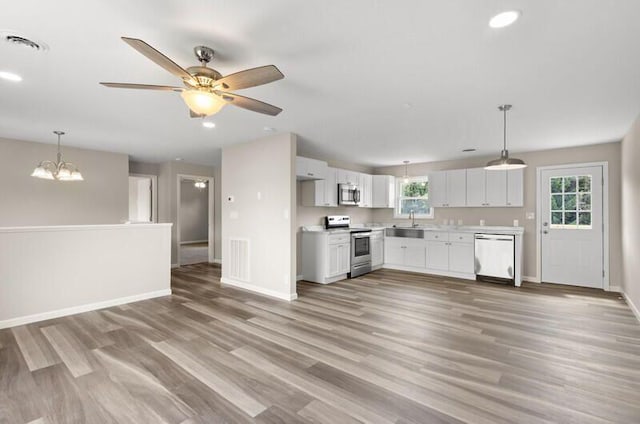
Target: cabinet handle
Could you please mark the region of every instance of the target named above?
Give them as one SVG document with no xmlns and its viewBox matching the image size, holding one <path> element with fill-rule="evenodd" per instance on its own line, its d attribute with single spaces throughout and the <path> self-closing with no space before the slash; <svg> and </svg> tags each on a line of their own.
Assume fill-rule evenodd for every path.
<svg viewBox="0 0 640 424">
<path fill-rule="evenodd" d="M 308 176 L 314 176 L 314 174 L 312 173 L 307 173 Z"/>
</svg>

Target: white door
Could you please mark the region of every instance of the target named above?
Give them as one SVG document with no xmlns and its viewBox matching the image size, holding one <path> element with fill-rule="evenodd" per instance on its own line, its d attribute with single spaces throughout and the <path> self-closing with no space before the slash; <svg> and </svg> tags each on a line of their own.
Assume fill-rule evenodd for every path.
<svg viewBox="0 0 640 424">
<path fill-rule="evenodd" d="M 603 224 L 603 166 L 563 168 L 546 169 L 541 172 L 540 190 L 541 196 L 541 239 L 542 281 L 547 282 L 597 288 L 603 288 L 604 273 Z"/>
<path fill-rule="evenodd" d="M 449 271 L 456 272 L 465 273 L 474 274 L 474 243 L 459 243 L 453 242 L 449 244 Z"/>
<path fill-rule="evenodd" d="M 380 266 L 383 264 L 384 256 L 384 240 L 382 236 L 371 236 L 371 266 Z"/>
<path fill-rule="evenodd" d="M 446 175 L 447 177 L 447 205 L 451 207 L 457 207 L 466 206 L 466 172 L 465 168 L 460 170 L 455 170 L 447 171 Z"/>
<path fill-rule="evenodd" d="M 426 267 L 430 269 L 446 271 L 449 269 L 449 249 L 448 242 L 434 241 L 426 241 Z"/>
<path fill-rule="evenodd" d="M 440 171 L 429 174 L 429 202 L 432 207 L 445 207 L 447 203 L 447 184 L 446 171 Z"/>
<path fill-rule="evenodd" d="M 480 207 L 485 205 L 486 193 L 486 186 L 485 175 L 486 171 L 482 168 L 466 169 L 466 206 Z"/>
<path fill-rule="evenodd" d="M 337 244 L 332 244 L 334 245 L 329 245 L 328 250 L 328 255 L 329 259 L 327 263 L 328 268 L 327 272 L 329 278 L 340 274 L 341 270 L 341 245 Z"/>
<path fill-rule="evenodd" d="M 403 242 L 404 239 L 400 238 L 386 238 L 384 244 L 384 257 L 385 263 L 392 265 L 404 265 L 404 252 L 405 248 Z"/>
<path fill-rule="evenodd" d="M 507 171 L 503 170 L 486 170 L 485 173 L 486 183 L 485 190 L 485 206 L 507 206 Z"/>
</svg>

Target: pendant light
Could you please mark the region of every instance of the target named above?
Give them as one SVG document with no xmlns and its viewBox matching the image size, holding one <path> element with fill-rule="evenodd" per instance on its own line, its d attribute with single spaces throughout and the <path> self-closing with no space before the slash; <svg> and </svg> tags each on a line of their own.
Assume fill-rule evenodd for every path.
<svg viewBox="0 0 640 424">
<path fill-rule="evenodd" d="M 403 162 L 405 166 L 405 171 L 403 177 L 403 181 L 405 184 L 409 183 L 408 166 L 408 164 L 411 162 L 406 160 Z"/>
<path fill-rule="evenodd" d="M 503 112 L 503 149 L 500 158 L 488 162 L 484 169 L 489 170 L 507 170 L 524 168 L 527 166 L 523 160 L 515 158 L 510 158 L 507 148 L 507 137 L 506 133 L 507 127 L 506 120 L 507 122 L 507 113 L 512 107 L 512 105 L 506 104 L 498 107 L 499 110 Z"/>
<path fill-rule="evenodd" d="M 40 162 L 31 175 L 33 177 L 50 180 L 67 181 L 83 181 L 82 175 L 76 166 L 72 163 L 63 161 L 60 145 L 61 137 L 65 133 L 61 131 L 54 131 L 58 138 L 57 147 L 57 158 L 56 162 L 46 160 Z"/>
<path fill-rule="evenodd" d="M 194 186 L 199 189 L 202 189 L 206 188 L 206 182 L 203 180 L 197 180 L 196 182 L 195 180 Z"/>
</svg>

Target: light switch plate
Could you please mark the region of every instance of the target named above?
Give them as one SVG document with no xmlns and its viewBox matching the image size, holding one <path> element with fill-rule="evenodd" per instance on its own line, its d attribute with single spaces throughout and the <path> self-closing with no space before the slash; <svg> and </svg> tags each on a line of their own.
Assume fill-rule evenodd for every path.
<svg viewBox="0 0 640 424">
<path fill-rule="evenodd" d="M 535 218 L 535 213 L 533 212 L 527 212 L 526 215 L 526 219 L 529 220 L 534 220 Z"/>
</svg>

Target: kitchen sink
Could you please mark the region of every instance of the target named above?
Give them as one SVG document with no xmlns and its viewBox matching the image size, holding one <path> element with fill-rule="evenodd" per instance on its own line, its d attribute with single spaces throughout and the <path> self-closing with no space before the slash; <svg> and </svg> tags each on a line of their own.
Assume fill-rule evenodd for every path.
<svg viewBox="0 0 640 424">
<path fill-rule="evenodd" d="M 394 237 L 415 238 L 424 238 L 424 229 L 412 228 L 394 228 L 386 228 L 386 237 Z"/>
</svg>

